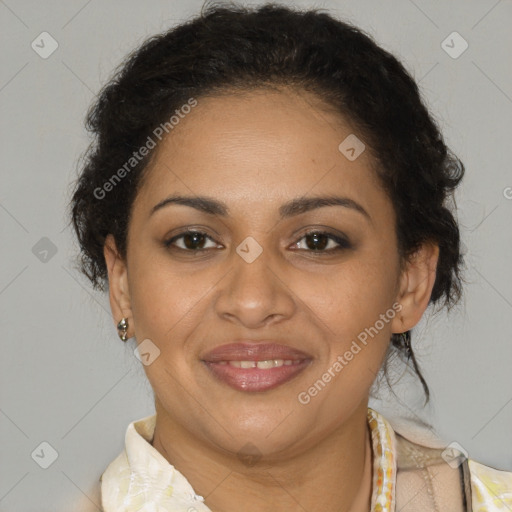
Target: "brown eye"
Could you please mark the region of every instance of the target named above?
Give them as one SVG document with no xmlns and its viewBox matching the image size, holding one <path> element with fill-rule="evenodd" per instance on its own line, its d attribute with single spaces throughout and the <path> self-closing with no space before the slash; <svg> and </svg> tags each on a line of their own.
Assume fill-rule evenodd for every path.
<svg viewBox="0 0 512 512">
<path fill-rule="evenodd" d="M 329 237 L 327 235 L 319 233 L 314 233 L 305 236 L 306 242 L 307 247 L 312 250 L 321 250 L 325 249 L 328 245 L 329 241 Z"/>
<path fill-rule="evenodd" d="M 163 243 L 167 247 L 175 246 L 176 248 L 188 251 L 200 251 L 216 247 L 215 243 L 206 233 L 198 231 L 188 231 L 178 235 Z M 205 245 L 210 241 L 214 244 L 209 247 Z"/>
<path fill-rule="evenodd" d="M 325 232 L 313 231 L 305 234 L 295 245 L 295 247 L 302 250 L 306 250 L 314 252 L 326 252 L 326 253 L 349 248 L 352 246 L 347 239 Z M 301 241 L 304 240 L 305 242 L 301 248 Z"/>
<path fill-rule="evenodd" d="M 183 236 L 183 242 L 184 246 L 188 249 L 199 249 L 203 248 L 204 242 L 205 244 L 206 239 L 205 235 L 201 233 L 188 233 Z"/>
</svg>

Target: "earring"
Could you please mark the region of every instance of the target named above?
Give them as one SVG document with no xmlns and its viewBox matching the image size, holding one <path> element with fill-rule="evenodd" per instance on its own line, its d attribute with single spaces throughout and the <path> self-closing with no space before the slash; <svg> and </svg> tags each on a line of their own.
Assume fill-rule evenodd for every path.
<svg viewBox="0 0 512 512">
<path fill-rule="evenodd" d="M 117 326 L 118 334 L 120 338 L 123 342 L 127 341 L 128 320 L 127 319 L 123 317 L 119 322 Z"/>
</svg>

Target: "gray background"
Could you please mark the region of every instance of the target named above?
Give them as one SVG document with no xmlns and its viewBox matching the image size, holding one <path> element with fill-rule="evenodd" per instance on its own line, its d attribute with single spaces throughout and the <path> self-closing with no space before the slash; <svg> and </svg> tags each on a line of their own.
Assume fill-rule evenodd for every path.
<svg viewBox="0 0 512 512">
<path fill-rule="evenodd" d="M 0 0 L 2 59 L 0 83 L 1 149 L 0 225 L 1 233 L 0 306 L 1 310 L 0 511 L 97 511 L 99 501 L 97 480 L 107 465 L 122 450 L 127 423 L 153 413 L 151 389 L 133 349 L 118 340 L 106 296 L 94 292 L 72 266 L 76 247 L 64 213 L 79 160 L 89 141 L 82 124 L 87 107 L 123 56 L 146 38 L 199 12 L 202 1 L 28 1 Z M 425 418 L 447 442 L 458 441 L 476 461 L 512 471 L 511 427 L 512 423 L 511 344 L 512 312 L 511 222 L 512 204 L 511 144 L 512 94 L 510 61 L 512 9 L 511 1 L 334 1 L 294 3 L 298 5 L 325 7 L 338 16 L 358 24 L 399 57 L 418 80 L 427 101 L 442 126 L 448 143 L 467 165 L 467 176 L 458 196 L 460 218 L 467 255 L 465 300 L 450 314 L 427 315 L 413 340 L 433 395 L 431 405 L 422 410 L 420 393 L 407 373 L 395 387 L 396 397 L 384 392 L 374 406 L 386 414 Z M 42 59 L 30 46 L 43 30 L 50 33 L 60 46 L 48 59 Z M 440 45 L 455 30 L 470 44 L 467 50 L 455 60 Z M 46 440 L 59 454 L 49 469 L 42 469 L 30 455 Z"/>
</svg>

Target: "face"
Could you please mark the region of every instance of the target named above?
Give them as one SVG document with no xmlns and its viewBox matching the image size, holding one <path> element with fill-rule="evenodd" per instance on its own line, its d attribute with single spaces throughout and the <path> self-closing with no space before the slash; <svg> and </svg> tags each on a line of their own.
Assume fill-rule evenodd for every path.
<svg viewBox="0 0 512 512">
<path fill-rule="evenodd" d="M 432 281 L 419 271 L 400 272 L 393 206 L 376 178 L 369 149 L 350 161 L 338 147 L 354 130 L 347 121 L 318 107 L 315 99 L 305 93 L 257 92 L 237 96 L 203 98 L 159 146 L 134 203 L 129 229 L 126 262 L 105 250 L 111 285 L 111 302 L 115 318 L 128 317 L 131 328 L 129 334 L 145 344 L 151 363 L 144 367 L 164 419 L 206 444 L 236 453 L 249 441 L 265 454 L 291 454 L 307 448 L 348 422 L 356 410 L 366 407 L 369 389 L 382 363 L 392 333 L 405 331 L 418 321 L 428 301 Z"/>
</svg>

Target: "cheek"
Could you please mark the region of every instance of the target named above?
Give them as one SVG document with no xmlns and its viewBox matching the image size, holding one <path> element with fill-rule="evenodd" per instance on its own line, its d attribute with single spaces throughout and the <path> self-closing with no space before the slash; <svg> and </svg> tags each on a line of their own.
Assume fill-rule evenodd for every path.
<svg viewBox="0 0 512 512">
<path fill-rule="evenodd" d="M 196 313 L 200 309 L 204 306 L 204 301 L 208 299 L 208 291 L 212 285 L 204 276 L 200 279 L 193 273 L 183 272 L 179 266 L 171 265 L 165 256 L 159 256 L 149 255 L 145 258 L 143 253 L 135 254 L 131 263 L 134 271 L 130 278 L 130 298 L 136 326 L 136 333 L 146 337 L 153 337 L 162 344 L 171 339 L 177 340 L 174 331 L 182 329 Z"/>
<path fill-rule="evenodd" d="M 366 254 L 338 266 L 333 266 L 328 276 L 296 282 L 302 289 L 296 293 L 303 297 L 309 309 L 318 320 L 318 324 L 326 336 L 328 350 L 319 364 L 309 388 L 303 390 L 317 405 L 330 417 L 329 411 L 339 410 L 341 414 L 346 412 L 345 408 L 339 409 L 339 404 L 343 402 L 349 409 L 356 406 L 367 393 L 381 366 L 391 338 L 391 323 L 401 307 L 395 303 L 397 276 L 397 257 L 391 254 L 388 259 Z M 385 261 L 393 263 L 384 265 Z"/>
<path fill-rule="evenodd" d="M 331 335 L 345 341 L 357 335 L 361 330 L 374 324 L 392 305 L 395 299 L 398 279 L 396 265 L 382 263 L 390 260 L 385 258 L 367 257 L 363 255 L 353 258 L 340 265 L 333 265 L 325 273 L 312 275 L 308 274 L 297 275 L 293 278 L 291 287 L 296 295 L 307 305 L 312 313 L 320 319 L 325 327 L 329 327 Z"/>
<path fill-rule="evenodd" d="M 309 306 L 319 318 L 328 346 L 328 352 L 318 365 L 312 377 L 298 396 L 299 402 L 309 408 L 320 426 L 336 425 L 346 420 L 367 396 L 383 362 L 391 335 L 391 323 L 397 312 L 394 299 L 395 277 L 391 271 L 386 272 L 374 264 L 359 262 L 344 266 L 343 270 L 332 274 L 331 279 L 325 281 L 322 286 L 309 284 Z"/>
</svg>

